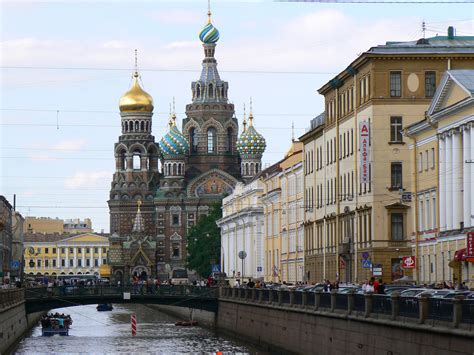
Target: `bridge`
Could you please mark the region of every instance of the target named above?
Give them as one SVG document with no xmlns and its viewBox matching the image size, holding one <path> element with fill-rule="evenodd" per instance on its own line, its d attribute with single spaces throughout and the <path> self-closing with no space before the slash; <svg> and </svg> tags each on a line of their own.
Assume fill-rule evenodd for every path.
<svg viewBox="0 0 474 355">
<path fill-rule="evenodd" d="M 157 287 L 151 287 L 147 289 L 146 286 L 141 287 L 125 286 L 93 285 L 95 286 L 66 286 L 49 288 L 43 287 L 25 288 L 25 308 L 27 314 L 59 308 L 69 307 L 82 305 L 111 303 L 113 304 L 128 303 L 151 304 L 170 305 L 203 310 L 216 313 L 218 308 L 218 288 L 204 287 L 181 285 L 164 285 Z"/>
</svg>

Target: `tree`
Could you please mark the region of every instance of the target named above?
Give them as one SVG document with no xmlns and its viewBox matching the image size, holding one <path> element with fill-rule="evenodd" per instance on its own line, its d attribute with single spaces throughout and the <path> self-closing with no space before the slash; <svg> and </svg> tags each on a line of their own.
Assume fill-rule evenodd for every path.
<svg viewBox="0 0 474 355">
<path fill-rule="evenodd" d="M 211 273 L 211 265 L 220 263 L 220 251 L 221 247 L 220 240 L 220 229 L 215 222 L 222 217 L 221 204 L 216 204 L 211 207 L 209 214 L 200 218 L 194 227 L 192 227 L 187 236 L 188 247 L 187 268 L 194 270 L 202 277 L 208 277 Z"/>
</svg>

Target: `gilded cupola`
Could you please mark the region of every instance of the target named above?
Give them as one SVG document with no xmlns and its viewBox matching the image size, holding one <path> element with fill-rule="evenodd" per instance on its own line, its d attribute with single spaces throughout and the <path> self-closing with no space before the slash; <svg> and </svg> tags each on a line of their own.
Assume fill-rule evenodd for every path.
<svg viewBox="0 0 474 355">
<path fill-rule="evenodd" d="M 132 84 L 130 89 L 120 98 L 119 106 L 120 112 L 132 112 L 136 111 L 143 112 L 152 112 L 154 107 L 152 97 L 145 91 L 141 87 L 139 82 L 140 76 L 136 70 L 133 75 Z"/>
</svg>

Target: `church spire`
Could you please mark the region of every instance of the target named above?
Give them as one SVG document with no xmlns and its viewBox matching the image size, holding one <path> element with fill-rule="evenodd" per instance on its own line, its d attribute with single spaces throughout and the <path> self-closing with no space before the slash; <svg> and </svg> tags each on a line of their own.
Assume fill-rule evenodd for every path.
<svg viewBox="0 0 474 355">
<path fill-rule="evenodd" d="M 138 200 L 137 203 L 137 211 L 133 225 L 132 232 L 139 233 L 145 232 L 144 231 L 144 220 L 141 213 L 140 207 L 142 203 L 141 200 Z"/>
</svg>

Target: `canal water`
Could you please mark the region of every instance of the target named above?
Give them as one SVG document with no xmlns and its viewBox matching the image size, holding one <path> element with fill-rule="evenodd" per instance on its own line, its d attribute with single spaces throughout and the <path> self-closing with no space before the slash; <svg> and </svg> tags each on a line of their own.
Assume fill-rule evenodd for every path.
<svg viewBox="0 0 474 355">
<path fill-rule="evenodd" d="M 68 336 L 41 337 L 41 325 L 35 326 L 27 337 L 21 340 L 14 352 L 20 354 L 81 353 L 86 354 L 119 353 L 163 353 L 167 354 L 180 353 L 187 353 L 191 354 L 224 352 L 231 353 L 257 353 L 262 354 L 263 352 L 234 340 L 222 337 L 210 330 L 199 327 L 180 327 L 173 325 L 178 319 L 143 305 L 115 305 L 112 312 L 98 312 L 95 305 L 71 307 L 54 310 L 51 312 L 70 314 L 73 320 L 73 324 Z M 130 320 L 132 312 L 136 314 L 137 322 L 137 335 L 132 337 Z"/>
</svg>

